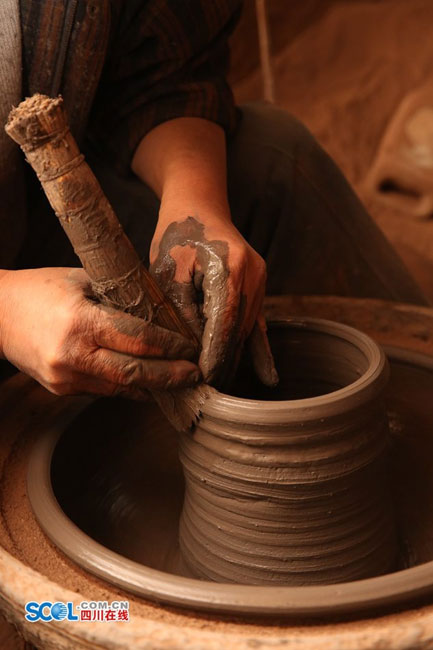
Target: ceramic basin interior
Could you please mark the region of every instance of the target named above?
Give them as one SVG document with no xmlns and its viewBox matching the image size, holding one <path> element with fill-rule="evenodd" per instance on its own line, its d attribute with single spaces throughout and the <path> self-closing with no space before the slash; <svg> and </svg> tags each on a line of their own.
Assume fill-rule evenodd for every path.
<svg viewBox="0 0 433 650">
<path fill-rule="evenodd" d="M 397 349 L 388 349 L 392 377 L 384 395 L 391 430 L 393 487 L 401 549 L 400 569 L 387 575 L 335 585 L 312 587 L 280 587 L 221 584 L 185 577 L 178 550 L 178 528 L 183 499 L 184 482 L 177 452 L 177 434 L 160 415 L 157 406 L 120 400 L 99 399 L 72 418 L 66 425 L 53 426 L 36 444 L 29 468 L 29 496 L 40 525 L 57 545 L 84 568 L 109 581 L 144 597 L 204 610 L 244 614 L 325 616 L 398 604 L 433 592 L 433 510 L 430 505 L 433 485 L 433 410 L 429 407 L 433 386 L 433 358 Z M 321 378 L 318 387 L 319 392 L 326 390 Z M 339 387 L 328 385 L 330 392 Z"/>
</svg>

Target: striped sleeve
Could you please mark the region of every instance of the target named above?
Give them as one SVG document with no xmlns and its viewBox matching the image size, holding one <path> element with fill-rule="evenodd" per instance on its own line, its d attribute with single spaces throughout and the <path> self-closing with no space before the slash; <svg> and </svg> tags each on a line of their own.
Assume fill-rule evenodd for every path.
<svg viewBox="0 0 433 650">
<path fill-rule="evenodd" d="M 119 0 L 118 11 L 113 13 L 113 35 L 91 120 L 92 139 L 96 140 L 120 171 L 129 172 L 131 159 L 137 146 L 146 133 L 162 122 L 179 117 L 201 117 L 219 124 L 229 133 L 235 127 L 237 115 L 231 90 L 225 78 L 229 60 L 228 39 L 237 22 L 240 12 L 240 0 L 146 0 L 128 0 L 127 4 Z"/>
</svg>

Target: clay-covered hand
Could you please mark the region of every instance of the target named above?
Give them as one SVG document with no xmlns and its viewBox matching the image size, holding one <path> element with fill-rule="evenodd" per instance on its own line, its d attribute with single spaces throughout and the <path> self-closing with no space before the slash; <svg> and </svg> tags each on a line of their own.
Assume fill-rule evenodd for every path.
<svg viewBox="0 0 433 650">
<path fill-rule="evenodd" d="M 0 354 L 20 369 L 33 377 L 53 393 L 60 395 L 90 393 L 101 395 L 119 394 L 138 399 L 145 397 L 148 389 L 163 389 L 194 385 L 202 378 L 198 366 L 191 362 L 195 353 L 191 344 L 180 335 L 150 324 L 130 315 L 102 306 L 92 297 L 89 278 L 82 269 L 60 268 L 40 269 L 5 272 L 0 279 Z"/>
<path fill-rule="evenodd" d="M 198 362 L 205 381 L 217 387 L 227 386 L 234 374 L 244 343 L 247 339 L 253 350 L 252 357 L 256 371 L 262 382 L 268 385 L 275 385 L 278 380 L 267 338 L 265 322 L 262 311 L 266 279 L 265 261 L 251 248 L 231 222 L 227 219 L 202 220 L 198 217 L 188 217 L 182 220 L 168 223 L 160 219 L 152 242 L 150 254 L 151 272 L 163 290 L 171 299 L 202 342 L 202 351 Z"/>
</svg>

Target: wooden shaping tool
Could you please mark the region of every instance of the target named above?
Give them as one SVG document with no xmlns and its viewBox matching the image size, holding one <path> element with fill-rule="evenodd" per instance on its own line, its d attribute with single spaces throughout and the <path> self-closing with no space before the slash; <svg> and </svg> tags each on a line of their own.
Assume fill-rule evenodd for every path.
<svg viewBox="0 0 433 650">
<path fill-rule="evenodd" d="M 82 155 L 74 138 L 70 131 L 62 97 L 52 98 L 37 94 L 22 102 L 11 111 L 5 128 L 10 137 L 18 143 L 38 177 L 52 207 L 91 280 L 94 293 L 103 304 L 116 308 L 181 334 L 193 342 L 199 351 L 200 343 L 189 326 L 182 319 L 171 302 L 163 293 L 142 262 L 119 222 L 99 183 Z M 171 391 L 151 391 L 162 411 L 178 431 L 187 429 L 197 420 L 202 405 L 211 392 L 212 388 L 204 384 L 195 388 L 178 389 Z"/>
</svg>

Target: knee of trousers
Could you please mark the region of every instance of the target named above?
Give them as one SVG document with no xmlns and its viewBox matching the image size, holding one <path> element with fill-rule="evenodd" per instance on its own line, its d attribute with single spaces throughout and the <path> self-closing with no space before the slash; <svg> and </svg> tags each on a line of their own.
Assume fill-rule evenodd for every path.
<svg viewBox="0 0 433 650">
<path fill-rule="evenodd" d="M 241 107 L 242 116 L 237 131 L 228 144 L 228 165 L 229 187 L 234 194 L 241 187 L 244 194 L 264 195 L 269 183 L 280 185 L 282 190 L 289 192 L 292 188 L 292 179 L 297 160 L 305 160 L 314 161 L 313 166 L 321 167 L 325 154 L 307 127 L 287 111 L 262 102 L 252 102 Z"/>
<path fill-rule="evenodd" d="M 254 140 L 257 145 L 267 147 L 271 146 L 290 155 L 305 148 L 318 147 L 316 140 L 306 126 L 294 116 L 285 110 L 263 102 L 250 102 L 241 107 L 242 118 L 240 127 L 254 134 Z"/>
</svg>

